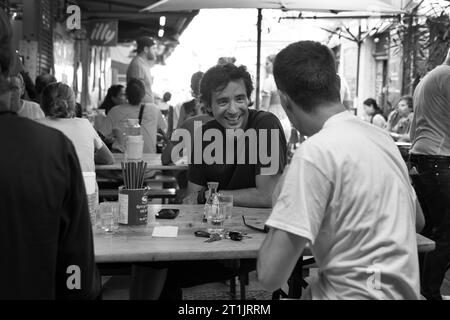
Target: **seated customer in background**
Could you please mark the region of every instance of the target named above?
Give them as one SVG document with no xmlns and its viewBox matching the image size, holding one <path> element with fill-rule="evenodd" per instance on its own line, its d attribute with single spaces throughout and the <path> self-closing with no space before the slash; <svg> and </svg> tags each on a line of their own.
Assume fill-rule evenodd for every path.
<svg viewBox="0 0 450 320">
<path fill-rule="evenodd" d="M 224 194 L 233 195 L 234 205 L 252 207 L 271 207 L 271 196 L 274 188 L 286 164 L 287 145 L 285 136 L 279 119 L 270 112 L 260 111 L 249 109 L 250 99 L 254 87 L 250 75 L 244 66 L 237 67 L 233 64 L 212 66 L 204 75 L 200 85 L 201 99 L 209 114 L 215 119 L 206 123 L 201 128 L 202 134 L 216 132 L 222 136 L 221 142 L 216 140 L 213 144 L 223 152 L 216 150 L 217 155 L 209 165 L 209 160 L 204 158 L 205 153 L 213 146 L 211 142 L 200 139 L 194 139 L 202 136 L 194 135 L 193 144 L 200 144 L 203 156 L 198 160 L 196 153 L 192 151 L 188 174 L 187 202 L 194 203 L 204 203 L 207 182 L 215 181 L 219 182 L 219 191 Z M 231 144 L 227 143 L 227 135 L 231 133 L 239 138 L 231 138 Z M 263 163 L 262 152 L 269 156 L 268 162 Z M 257 139 L 251 141 L 245 136 L 253 137 Z M 261 136 L 265 136 L 265 141 L 261 140 Z M 243 139 L 245 144 L 239 144 Z"/>
<path fill-rule="evenodd" d="M 394 140 L 398 141 L 409 142 L 410 140 L 409 132 L 414 114 L 413 113 L 413 100 L 411 96 L 402 96 L 395 110 L 390 113 L 387 124 L 387 128 Z"/>
<path fill-rule="evenodd" d="M 411 185 L 407 167 L 389 134 L 366 123 L 349 113 L 340 101 L 339 88 L 333 53 L 328 47 L 314 41 L 301 41 L 290 45 L 277 54 L 274 64 L 274 74 L 283 107 L 291 121 L 301 134 L 309 137 L 296 151 L 287 170 L 284 181 L 271 214 L 265 225 L 271 228 L 259 251 L 257 272 L 259 281 L 266 290 L 273 291 L 285 285 L 305 247 L 309 243 L 319 269 L 317 278 L 312 279 L 302 298 L 309 299 L 416 299 L 420 297 L 418 254 L 415 233 L 423 227 L 424 221 L 414 190 Z"/>
<path fill-rule="evenodd" d="M 45 115 L 40 106 L 40 105 L 32 101 L 24 100 L 23 97 L 25 90 L 25 84 L 21 75 L 19 74 L 11 77 L 10 81 L 16 90 L 12 95 L 13 100 L 11 104 L 16 106 L 17 110 L 15 110 L 19 116 L 31 119 L 32 120 L 36 120 L 40 119 L 45 118 Z"/>
<path fill-rule="evenodd" d="M 119 84 L 120 85 L 113 85 L 108 89 L 107 94 L 102 103 L 98 109 L 100 110 L 104 110 L 104 114 L 100 113 L 100 112 L 96 114 L 94 121 L 94 127 L 97 131 L 102 139 L 108 147 L 108 148 L 112 149 L 112 145 L 114 142 L 114 138 L 112 134 L 109 136 L 105 136 L 101 133 L 105 131 L 106 121 L 106 117 L 112 108 L 118 105 L 126 104 L 127 102 L 125 91 L 125 87 Z"/>
<path fill-rule="evenodd" d="M 144 153 L 156 153 L 157 137 L 158 129 L 166 131 L 166 124 L 159 109 L 152 103 L 144 103 L 143 99 L 145 95 L 145 87 L 142 81 L 138 79 L 132 78 L 128 83 L 125 91 L 128 103 L 123 104 L 113 107 L 108 114 L 106 119 L 104 131 L 102 133 L 105 137 L 113 133 L 115 140 L 112 147 L 120 152 L 125 152 L 125 139 L 127 119 L 139 119 L 142 134 L 144 142 Z"/>
<path fill-rule="evenodd" d="M 365 120 L 378 127 L 384 129 L 386 128 L 386 121 L 383 115 L 382 111 L 378 106 L 376 101 L 372 98 L 367 98 L 363 103 L 365 116 L 364 120 Z"/>
<path fill-rule="evenodd" d="M 95 163 L 102 164 L 112 164 L 114 161 L 113 155 L 100 138 L 88 120 L 81 118 L 75 118 L 75 97 L 71 88 L 65 84 L 61 83 L 52 83 L 45 88 L 42 94 L 42 107 L 46 115 L 45 119 L 40 120 L 41 123 L 54 128 L 62 132 L 71 140 L 75 147 L 81 166 L 82 172 L 95 172 Z"/>
<path fill-rule="evenodd" d="M 45 73 L 36 77 L 35 82 L 36 99 L 34 101 L 39 104 L 41 104 L 41 99 L 42 93 L 46 86 L 50 84 L 51 83 L 55 83 L 57 82 L 56 78 L 53 75 Z"/>
<path fill-rule="evenodd" d="M 123 86 L 119 84 L 117 85 L 113 85 L 108 89 L 107 94 L 104 99 L 102 103 L 98 109 L 102 109 L 105 110 L 105 115 L 108 115 L 109 111 L 114 107 L 118 105 L 126 104 L 127 100 L 124 86 Z"/>
<path fill-rule="evenodd" d="M 0 160 L 0 251 L 2 255 L 0 262 L 0 300 L 39 300 L 58 299 L 62 300 L 95 299 L 101 295 L 101 280 L 95 262 L 93 239 L 83 179 L 75 150 L 69 139 L 59 131 L 42 125 L 23 117 L 18 117 L 16 113 L 10 109 L 10 90 L 11 84 L 7 81 L 13 53 L 12 46 L 12 29 L 7 16 L 0 7 L 0 142 L 4 153 Z"/>
<path fill-rule="evenodd" d="M 180 127 L 183 122 L 187 119 L 191 117 L 195 116 L 199 114 L 199 108 L 198 103 L 200 95 L 200 82 L 202 78 L 204 73 L 200 71 L 193 73 L 191 77 L 191 82 L 190 86 L 193 99 L 183 103 L 180 108 L 177 127 Z"/>
</svg>

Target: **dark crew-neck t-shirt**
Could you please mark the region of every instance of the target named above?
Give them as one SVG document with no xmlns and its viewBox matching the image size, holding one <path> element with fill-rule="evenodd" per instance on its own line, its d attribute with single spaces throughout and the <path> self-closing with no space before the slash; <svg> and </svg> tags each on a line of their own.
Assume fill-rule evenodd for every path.
<svg viewBox="0 0 450 320">
<path fill-rule="evenodd" d="M 273 159 L 277 159 L 279 165 L 270 170 L 271 175 L 282 173 L 287 161 L 286 157 L 287 151 L 287 145 L 285 136 L 280 122 L 276 116 L 268 112 L 249 109 L 248 122 L 244 132 L 248 133 L 248 129 L 254 129 L 256 133 L 256 140 L 245 139 L 245 161 L 242 165 L 237 162 L 238 156 L 242 156 L 242 151 L 236 151 L 238 147 L 236 140 L 231 145 L 234 151 L 234 158 L 231 164 L 227 161 L 226 134 L 226 130 L 215 120 L 209 121 L 202 126 L 202 135 L 206 133 L 208 129 L 215 129 L 221 132 L 223 139 L 223 148 L 222 163 L 207 164 L 203 155 L 200 163 L 194 162 L 196 160 L 194 154 L 194 138 L 192 142 L 191 164 L 189 165 L 188 180 L 198 185 L 206 186 L 207 182 L 214 181 L 219 182 L 219 189 L 226 190 L 235 190 L 256 187 L 255 176 L 262 174 L 267 174 L 260 170 L 272 166 L 263 158 L 265 157 L 272 159 L 271 148 L 272 147 L 271 138 L 272 130 L 278 130 L 278 138 L 276 142 L 278 145 L 278 154 L 273 155 Z M 207 147 L 215 140 L 200 142 L 202 146 L 202 155 Z M 267 129 L 267 137 L 266 142 L 259 136 L 262 129 Z M 256 158 L 251 159 L 249 152 L 251 150 L 256 150 Z M 216 157 L 216 152 L 206 152 Z M 261 153 L 263 157 L 259 157 Z"/>
</svg>

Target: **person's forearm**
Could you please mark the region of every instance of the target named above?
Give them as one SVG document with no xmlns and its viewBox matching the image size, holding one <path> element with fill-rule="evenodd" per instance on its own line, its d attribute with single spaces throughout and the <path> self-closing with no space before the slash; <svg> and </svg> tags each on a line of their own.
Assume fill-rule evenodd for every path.
<svg viewBox="0 0 450 320">
<path fill-rule="evenodd" d="M 260 190 L 256 188 L 246 188 L 248 189 L 230 190 L 219 190 L 219 192 L 224 194 L 233 196 L 233 202 L 234 206 L 248 207 L 261 208 L 268 208 L 272 207 L 272 195 L 267 192 Z"/>
<path fill-rule="evenodd" d="M 114 158 L 110 150 L 104 145 L 103 144 L 102 148 L 97 151 L 94 156 L 94 160 L 96 164 L 113 164 L 114 162 Z"/>
</svg>

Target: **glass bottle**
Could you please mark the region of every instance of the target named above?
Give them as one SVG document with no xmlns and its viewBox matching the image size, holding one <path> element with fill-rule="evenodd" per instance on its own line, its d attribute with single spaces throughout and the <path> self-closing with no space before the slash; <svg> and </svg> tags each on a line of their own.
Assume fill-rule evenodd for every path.
<svg viewBox="0 0 450 320">
<path fill-rule="evenodd" d="M 212 211 L 219 210 L 219 199 L 217 190 L 218 188 L 219 183 L 217 182 L 208 182 L 207 184 L 208 188 L 208 192 L 206 201 L 204 209 L 203 222 L 207 222 L 207 217 L 210 213 Z"/>
<path fill-rule="evenodd" d="M 138 119 L 127 119 L 126 128 L 125 152 L 126 160 L 140 160 L 142 159 L 144 140 L 143 142 L 143 137 L 141 133 L 141 127 Z"/>
</svg>

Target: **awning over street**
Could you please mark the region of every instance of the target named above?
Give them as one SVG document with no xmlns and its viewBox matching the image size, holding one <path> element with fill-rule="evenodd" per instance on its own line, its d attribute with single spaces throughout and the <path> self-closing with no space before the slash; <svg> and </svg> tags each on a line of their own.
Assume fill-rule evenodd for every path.
<svg viewBox="0 0 450 320">
<path fill-rule="evenodd" d="M 83 17 L 89 21 L 99 21 L 118 20 L 118 40 L 120 43 L 131 42 L 140 36 L 146 35 L 158 38 L 165 43 L 169 42 L 178 43 L 178 38 L 197 14 L 199 10 L 180 12 L 154 13 L 146 12 L 139 12 L 153 2 L 158 1 L 140 0 L 115 1 L 113 0 L 78 0 L 77 2 L 81 9 L 84 15 Z M 160 30 L 165 31 L 162 35 Z M 162 16 L 166 17 L 161 20 Z"/>
</svg>

